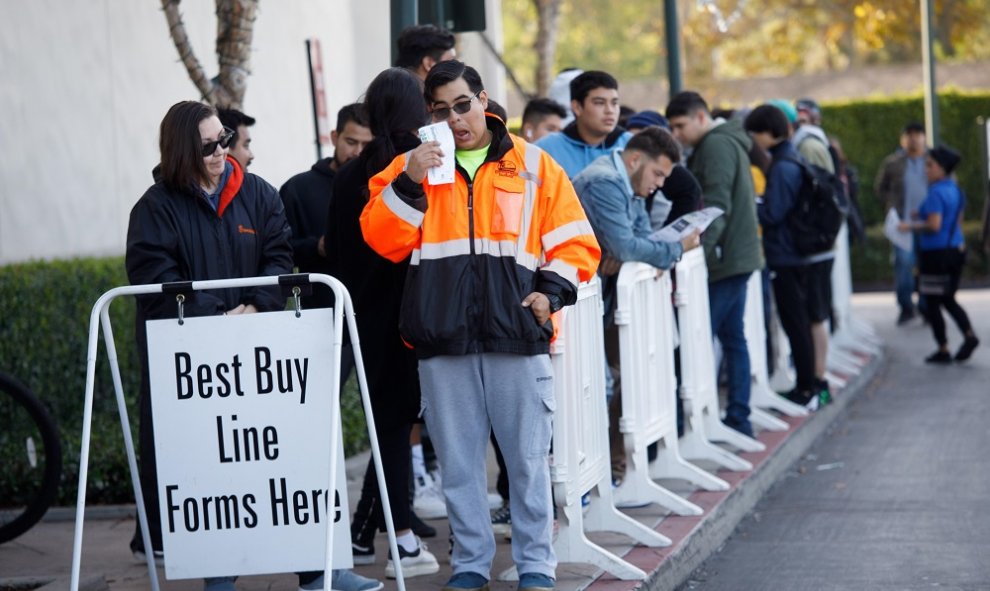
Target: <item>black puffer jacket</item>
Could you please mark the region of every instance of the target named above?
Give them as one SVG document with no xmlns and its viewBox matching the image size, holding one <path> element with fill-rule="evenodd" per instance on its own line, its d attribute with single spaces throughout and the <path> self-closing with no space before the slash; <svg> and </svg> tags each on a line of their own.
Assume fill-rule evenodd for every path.
<svg viewBox="0 0 990 591">
<path fill-rule="evenodd" d="M 172 192 L 160 181 L 151 186 L 132 209 L 127 235 L 126 268 L 130 284 L 149 284 L 182 281 L 250 277 L 290 273 L 292 268 L 290 232 L 279 195 L 273 187 L 257 176 L 243 173 L 237 163 L 228 158 L 233 170 L 221 195 L 218 211 L 214 211 L 204 196 L 188 192 Z M 252 304 L 260 311 L 280 310 L 286 302 L 277 288 L 232 288 L 228 289 L 194 292 L 185 303 L 185 316 L 198 316 L 219 314 L 243 304 Z M 156 295 L 140 297 L 138 301 L 138 330 L 143 333 L 144 319 L 177 317 L 176 298 Z"/>
</svg>

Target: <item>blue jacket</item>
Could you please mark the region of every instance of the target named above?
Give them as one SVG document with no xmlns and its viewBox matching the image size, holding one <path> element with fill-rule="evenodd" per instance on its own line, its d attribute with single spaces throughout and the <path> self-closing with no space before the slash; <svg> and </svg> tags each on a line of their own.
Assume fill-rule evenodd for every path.
<svg viewBox="0 0 990 591">
<path fill-rule="evenodd" d="M 787 219 L 795 205 L 803 183 L 803 175 L 800 165 L 784 158 L 800 159 L 800 156 L 790 141 L 786 140 L 768 150 L 774 160 L 768 175 L 764 196 L 757 209 L 758 218 L 762 227 L 764 252 L 768 264 L 771 268 L 798 266 L 804 264 L 802 255 L 798 253 L 794 245 Z"/>
<path fill-rule="evenodd" d="M 651 233 L 651 225 L 645 206 L 645 200 L 634 195 L 622 158 L 622 149 L 615 149 L 610 153 L 595 160 L 574 178 L 572 182 L 603 252 L 622 262 L 633 261 L 644 262 L 659 268 L 669 269 L 682 255 L 682 244 L 653 241 L 648 238 Z"/>
<path fill-rule="evenodd" d="M 563 130 L 543 137 L 536 144 L 545 150 L 564 170 L 569 178 L 573 179 L 596 159 L 611 152 L 614 148 L 624 148 L 633 134 L 618 127 L 600 144 L 594 146 L 586 143 L 578 134 L 576 121 L 571 123 Z"/>
</svg>

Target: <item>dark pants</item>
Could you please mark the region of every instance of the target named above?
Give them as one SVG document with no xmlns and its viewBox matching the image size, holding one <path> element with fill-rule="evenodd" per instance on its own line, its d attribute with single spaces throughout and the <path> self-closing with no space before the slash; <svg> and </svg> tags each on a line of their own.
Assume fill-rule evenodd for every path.
<svg viewBox="0 0 990 591">
<path fill-rule="evenodd" d="M 713 336 L 717 337 L 722 347 L 728 375 L 728 401 L 726 409 L 726 423 L 736 428 L 751 429 L 749 419 L 750 409 L 749 405 L 752 379 L 749 354 L 743 326 L 748 281 L 751 274 L 746 273 L 729 277 L 710 283 L 709 288 L 710 319 Z"/>
<path fill-rule="evenodd" d="M 811 322 L 808 311 L 808 266 L 795 266 L 793 267 L 781 267 L 774 269 L 773 290 L 781 325 L 790 342 L 797 378 L 797 389 L 802 390 L 811 390 L 815 383 L 815 366 L 814 347 L 811 335 Z"/>
<path fill-rule="evenodd" d="M 920 251 L 920 267 L 922 275 L 940 276 L 945 278 L 943 294 L 926 294 L 926 306 L 924 313 L 932 329 L 933 335 L 939 347 L 946 346 L 947 340 L 945 322 L 941 311 L 944 307 L 964 335 L 973 329 L 967 314 L 955 299 L 955 295 L 965 260 L 965 255 L 953 249 L 940 249 L 936 251 Z"/>
</svg>

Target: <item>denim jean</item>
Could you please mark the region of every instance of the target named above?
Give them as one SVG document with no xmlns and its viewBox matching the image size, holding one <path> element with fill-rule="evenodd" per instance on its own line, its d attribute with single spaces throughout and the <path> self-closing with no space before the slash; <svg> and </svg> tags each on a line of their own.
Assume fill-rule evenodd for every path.
<svg viewBox="0 0 990 591">
<path fill-rule="evenodd" d="M 747 287 L 750 274 L 746 273 L 729 277 L 709 284 L 709 297 L 712 332 L 720 341 L 727 366 L 729 386 L 726 414 L 726 422 L 736 427 L 749 428 L 750 396 L 752 378 L 748 350 L 743 326 Z"/>
<path fill-rule="evenodd" d="M 915 265 L 915 256 L 913 251 L 904 250 L 898 247 L 894 246 L 894 264 L 895 286 L 898 305 L 902 311 L 913 311 L 914 307 L 912 299 L 915 283 L 913 270 Z"/>
</svg>

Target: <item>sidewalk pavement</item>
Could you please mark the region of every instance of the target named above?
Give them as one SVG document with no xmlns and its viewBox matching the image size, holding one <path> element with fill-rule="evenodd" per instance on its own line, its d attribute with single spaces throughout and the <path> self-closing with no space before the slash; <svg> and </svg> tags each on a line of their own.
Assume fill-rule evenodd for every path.
<svg viewBox="0 0 990 591">
<path fill-rule="evenodd" d="M 673 540 L 673 545 L 666 548 L 634 547 L 630 539 L 620 534 L 590 533 L 588 538 L 649 573 L 646 581 L 621 581 L 587 564 L 560 564 L 557 570 L 557 588 L 562 591 L 624 591 L 634 589 L 672 589 L 686 580 L 691 572 L 723 544 L 738 524 L 776 480 L 818 439 L 856 396 L 863 391 L 883 363 L 882 355 L 869 360 L 862 373 L 836 394 L 834 403 L 806 418 L 784 418 L 791 428 L 785 432 L 760 432 L 758 439 L 768 447 L 764 452 L 739 454 L 754 464 L 753 472 L 717 471 L 732 487 L 726 492 L 695 491 L 676 481 L 660 483 L 705 509 L 703 515 L 695 517 L 669 515 L 656 505 L 627 511 L 629 515 Z M 0 547 L 0 590 L 40 588 L 49 591 L 68 589 L 74 530 L 74 508 L 52 509 L 44 521 L 21 537 Z M 81 586 L 82 590 L 137 591 L 151 588 L 146 566 L 133 560 L 128 544 L 134 530 L 134 506 L 88 508 L 84 526 Z M 439 574 L 408 579 L 405 587 L 411 591 L 440 588 L 450 575 L 447 520 L 429 522 L 439 531 L 437 537 L 426 541 L 442 566 Z M 298 578 L 291 574 L 241 577 L 236 585 L 240 591 L 296 590 Z M 347 460 L 348 492 L 352 510 L 358 499 L 367 456 L 363 454 Z M 377 563 L 355 568 L 362 575 L 383 580 L 387 544 L 385 535 L 379 535 L 376 544 Z M 497 535 L 498 552 L 492 570 L 493 579 L 511 566 L 510 543 Z M 202 580 L 164 581 L 163 571 L 159 569 L 160 588 L 164 591 L 192 591 L 202 589 Z M 491 591 L 515 590 L 515 583 L 492 580 Z M 490 482 L 494 488 L 494 459 L 490 453 Z M 386 581 L 386 590 L 397 589 L 396 581 Z"/>
</svg>

